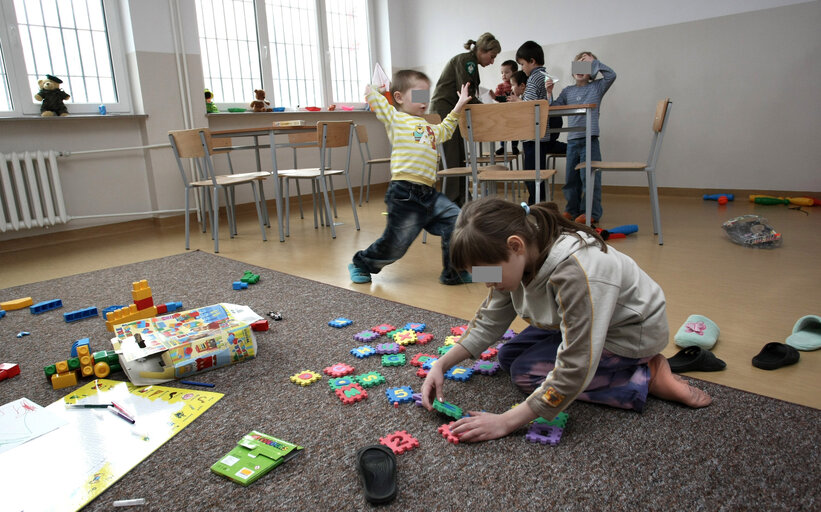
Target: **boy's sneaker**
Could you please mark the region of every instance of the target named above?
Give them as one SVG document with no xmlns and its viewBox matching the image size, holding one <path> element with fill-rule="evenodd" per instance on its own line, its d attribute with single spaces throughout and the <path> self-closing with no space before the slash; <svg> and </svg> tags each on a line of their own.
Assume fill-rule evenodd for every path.
<svg viewBox="0 0 821 512">
<path fill-rule="evenodd" d="M 585 214 L 580 215 L 574 219 L 576 223 L 585 224 L 587 219 Z M 598 223 L 599 219 L 594 218 L 591 223 L 591 225 L 594 225 Z"/>
<path fill-rule="evenodd" d="M 563 217 L 569 220 L 573 220 L 576 218 L 570 212 L 566 211 L 565 210 L 562 214 Z"/>
<path fill-rule="evenodd" d="M 466 271 L 461 271 L 456 276 L 445 278 L 444 272 L 439 276 L 440 283 L 447 285 L 456 285 L 472 283 L 472 277 L 470 273 Z"/>
<path fill-rule="evenodd" d="M 348 268 L 350 276 L 352 282 L 360 284 L 365 283 L 371 282 L 371 278 L 370 273 L 356 266 L 352 263 L 348 263 Z"/>
</svg>

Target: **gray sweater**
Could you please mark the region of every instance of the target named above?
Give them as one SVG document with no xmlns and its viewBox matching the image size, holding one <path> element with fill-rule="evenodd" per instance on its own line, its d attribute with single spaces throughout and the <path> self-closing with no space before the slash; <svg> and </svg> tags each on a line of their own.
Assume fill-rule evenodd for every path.
<svg viewBox="0 0 821 512">
<path fill-rule="evenodd" d="M 601 71 L 602 77 L 582 86 L 572 85 L 565 87 L 551 105 L 597 104 L 591 112 L 591 136 L 599 136 L 599 114 L 601 101 L 604 95 L 616 79 L 616 73 L 610 68 L 598 60 L 593 60 L 591 76 L 595 77 Z M 568 127 L 585 127 L 585 121 L 584 116 L 570 116 L 568 120 Z M 583 130 L 579 132 L 569 132 L 567 140 L 582 139 L 586 136 Z"/>
</svg>

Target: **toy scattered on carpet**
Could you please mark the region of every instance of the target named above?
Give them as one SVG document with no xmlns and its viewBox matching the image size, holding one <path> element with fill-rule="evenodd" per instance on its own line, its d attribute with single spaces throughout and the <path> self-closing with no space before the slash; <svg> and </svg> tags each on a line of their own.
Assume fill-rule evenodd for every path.
<svg viewBox="0 0 821 512">
<path fill-rule="evenodd" d="M 290 381 L 301 386 L 307 386 L 321 379 L 321 375 L 316 372 L 309 370 L 304 370 L 290 377 Z"/>
<path fill-rule="evenodd" d="M 333 320 L 328 323 L 329 326 L 337 328 L 343 328 L 350 325 L 354 322 L 347 318 L 341 317 Z"/>
<path fill-rule="evenodd" d="M 768 224 L 766 219 L 757 215 L 743 215 L 724 222 L 721 226 L 733 242 L 747 247 L 768 248 L 772 248 L 780 246 L 782 239 L 781 234 Z"/>
<path fill-rule="evenodd" d="M 218 113 L 219 109 L 213 100 L 213 93 L 208 89 L 204 89 L 204 97 L 206 105 L 206 113 Z"/>
<path fill-rule="evenodd" d="M 38 80 L 38 84 L 41 89 L 35 94 L 34 99 L 41 102 L 41 117 L 62 116 L 69 116 L 67 108 L 63 101 L 70 99 L 70 95 L 61 89 L 62 80 L 53 75 L 47 74 L 45 79 Z"/>
<path fill-rule="evenodd" d="M 250 103 L 249 107 L 251 111 L 256 112 L 270 112 L 273 110 L 270 106 L 270 102 L 265 99 L 266 95 L 265 91 L 260 89 L 254 89 L 255 100 Z"/>
<path fill-rule="evenodd" d="M 400 455 L 414 448 L 418 448 L 420 444 L 418 440 L 412 436 L 407 431 L 403 430 L 401 431 L 397 431 L 379 439 L 379 443 L 384 445 L 391 449 L 396 455 Z"/>
<path fill-rule="evenodd" d="M 621 238 L 626 238 L 630 234 L 638 232 L 638 225 L 632 224 L 630 225 L 626 225 L 618 226 L 611 228 L 607 230 L 599 228 L 596 228 L 596 231 L 601 235 L 604 240 L 607 240 Z"/>
<path fill-rule="evenodd" d="M 52 384 L 54 390 L 78 385 L 78 378 L 87 377 L 106 378 L 113 372 L 118 372 L 122 370 L 118 356 L 114 350 L 106 350 L 91 353 L 89 337 L 74 341 L 70 351 L 70 358 L 44 367 L 45 378 Z"/>
</svg>

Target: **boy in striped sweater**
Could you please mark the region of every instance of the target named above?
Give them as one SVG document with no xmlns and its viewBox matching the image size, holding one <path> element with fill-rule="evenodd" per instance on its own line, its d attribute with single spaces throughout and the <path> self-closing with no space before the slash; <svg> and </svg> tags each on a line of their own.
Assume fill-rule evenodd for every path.
<svg viewBox="0 0 821 512">
<path fill-rule="evenodd" d="M 422 229 L 441 237 L 442 259 L 443 269 L 439 278 L 441 283 L 451 285 L 471 282 L 471 274 L 454 270 L 451 265 L 449 251 L 450 239 L 460 208 L 435 188 L 438 159 L 437 145 L 451 138 L 458 125 L 459 116 L 463 107 L 471 98 L 468 92 L 469 84 L 462 85 L 456 106 L 440 124 L 430 124 L 423 117 L 428 106 L 431 82 L 425 74 L 414 70 L 401 70 L 394 75 L 390 93 L 396 108 L 390 105 L 384 96 L 374 86 L 366 89 L 366 99 L 379 120 L 385 125 L 391 145 L 391 179 L 385 197 L 387 208 L 387 224 L 382 236 L 367 248 L 356 253 L 348 268 L 353 283 L 369 283 L 371 276 L 402 257 Z"/>
</svg>

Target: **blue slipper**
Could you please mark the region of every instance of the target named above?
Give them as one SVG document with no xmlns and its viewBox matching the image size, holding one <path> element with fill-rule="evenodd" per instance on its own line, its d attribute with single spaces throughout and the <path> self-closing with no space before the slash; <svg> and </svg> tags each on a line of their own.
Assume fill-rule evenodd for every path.
<svg viewBox="0 0 821 512">
<path fill-rule="evenodd" d="M 360 284 L 365 283 L 371 282 L 371 275 L 366 271 L 356 266 L 352 263 L 348 263 L 348 268 L 350 276 L 352 282 Z"/>
<path fill-rule="evenodd" d="M 813 315 L 808 315 L 799 319 L 795 324 L 791 335 L 786 338 L 786 344 L 799 350 L 808 351 L 816 350 L 821 348 L 821 316 Z"/>
<path fill-rule="evenodd" d="M 680 347 L 685 348 L 693 346 L 697 346 L 709 350 L 713 348 L 719 336 L 720 331 L 717 325 L 710 319 L 702 315 L 690 315 L 674 336 L 675 343 Z"/>
</svg>

